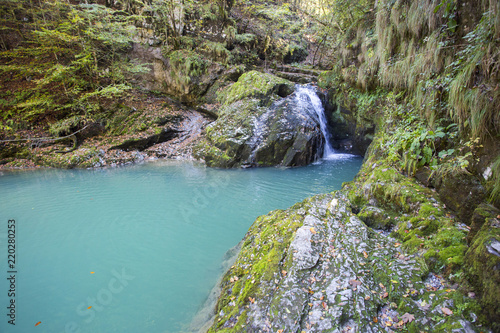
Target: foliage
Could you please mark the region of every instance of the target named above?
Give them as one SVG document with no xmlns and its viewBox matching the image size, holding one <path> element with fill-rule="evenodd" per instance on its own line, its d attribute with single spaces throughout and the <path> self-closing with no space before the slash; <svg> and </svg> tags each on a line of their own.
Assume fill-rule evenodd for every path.
<svg viewBox="0 0 500 333">
<path fill-rule="evenodd" d="M 42 2 L 38 7 L 32 7 L 33 22 L 26 25 L 24 34 L 27 40 L 18 47 L 0 52 L 0 71 L 11 71 L 11 79 L 18 80 L 24 87 L 24 92 L 14 92 L 20 98 L 9 98 L 9 105 L 2 113 L 5 118 L 13 117 L 28 122 L 62 118 L 71 113 L 82 114 L 90 114 L 99 108 L 100 100 L 115 98 L 122 95 L 130 88 L 126 83 L 127 74 L 145 71 L 145 67 L 130 63 L 123 55 L 130 47 L 134 30 L 133 26 L 123 16 L 114 16 L 112 10 L 97 4 L 72 5 L 61 1 Z"/>
</svg>

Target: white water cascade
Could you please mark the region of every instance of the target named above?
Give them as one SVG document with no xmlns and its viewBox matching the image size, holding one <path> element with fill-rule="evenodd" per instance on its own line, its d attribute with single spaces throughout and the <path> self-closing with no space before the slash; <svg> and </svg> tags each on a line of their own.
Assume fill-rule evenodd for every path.
<svg viewBox="0 0 500 333">
<path fill-rule="evenodd" d="M 325 141 L 323 153 L 323 159 L 335 159 L 339 157 L 347 154 L 337 154 L 333 148 L 331 144 L 331 136 L 328 130 L 327 122 L 322 103 L 315 90 L 313 86 L 296 86 L 296 97 L 298 104 L 310 113 L 314 115 L 314 117 L 318 122 Z"/>
</svg>

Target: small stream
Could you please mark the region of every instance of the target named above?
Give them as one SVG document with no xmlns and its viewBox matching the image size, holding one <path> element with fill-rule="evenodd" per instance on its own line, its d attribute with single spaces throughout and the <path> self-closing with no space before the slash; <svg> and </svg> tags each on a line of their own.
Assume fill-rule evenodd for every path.
<svg viewBox="0 0 500 333">
<path fill-rule="evenodd" d="M 0 240 L 3 249 L 0 253 L 2 277 L 0 284 L 0 303 L 4 309 L 0 326 L 0 332 L 185 332 L 222 272 L 220 267 L 225 253 L 240 241 L 257 216 L 278 208 L 283 209 L 311 195 L 339 189 L 342 182 L 353 179 L 361 164 L 361 157 L 352 157 L 321 162 L 303 168 L 266 168 L 242 170 L 219 170 L 188 162 L 166 161 L 95 170 L 56 170 L 52 169 L 0 173 Z M 9 219 L 16 219 L 16 326 L 8 325 L 5 314 L 10 300 L 7 294 L 9 283 L 5 277 L 7 273 L 7 223 Z"/>
</svg>

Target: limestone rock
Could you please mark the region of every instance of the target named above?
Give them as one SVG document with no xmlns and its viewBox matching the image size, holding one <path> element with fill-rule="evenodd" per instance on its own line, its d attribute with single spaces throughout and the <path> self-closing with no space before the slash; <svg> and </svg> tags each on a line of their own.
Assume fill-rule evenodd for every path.
<svg viewBox="0 0 500 333">
<path fill-rule="evenodd" d="M 238 259 L 225 275 L 221 284 L 221 294 L 217 304 L 215 320 L 209 332 L 223 331 L 228 332 L 385 332 L 387 328 L 404 328 L 410 331 L 427 331 L 468 332 L 474 327 L 469 320 L 475 316 L 468 313 L 460 314 L 452 300 L 462 296 L 454 295 L 455 291 L 445 290 L 433 275 L 428 276 L 426 264 L 416 255 L 407 255 L 394 239 L 375 232 L 364 224 L 350 209 L 351 204 L 342 190 L 333 194 L 314 196 L 284 211 L 279 210 L 258 218 L 245 236 Z"/>
</svg>

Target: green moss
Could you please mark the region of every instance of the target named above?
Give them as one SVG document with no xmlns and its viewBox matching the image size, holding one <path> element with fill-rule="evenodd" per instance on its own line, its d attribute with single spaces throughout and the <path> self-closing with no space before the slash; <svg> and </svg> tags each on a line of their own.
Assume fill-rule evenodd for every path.
<svg viewBox="0 0 500 333">
<path fill-rule="evenodd" d="M 278 77 L 271 74 L 263 73 L 256 71 L 251 71 L 242 75 L 237 82 L 228 88 L 218 96 L 220 101 L 226 105 L 228 105 L 248 97 L 259 98 L 271 97 L 276 94 L 283 95 L 291 93 L 294 85 L 289 81 Z"/>
<path fill-rule="evenodd" d="M 500 286 L 498 282 L 500 279 L 500 272 L 497 267 L 500 267 L 500 257 L 492 253 L 493 252 L 491 244 L 495 242 L 500 242 L 500 224 L 496 218 L 491 218 L 486 221 L 474 239 L 470 247 L 465 254 L 465 271 L 471 283 L 481 295 L 480 303 L 490 320 L 496 323 L 493 329 L 500 329 L 498 322 L 500 310 Z"/>
<path fill-rule="evenodd" d="M 203 56 L 199 54 L 194 51 L 190 50 L 181 49 L 176 51 L 171 52 L 168 56 L 172 70 L 172 75 L 176 81 L 180 85 L 187 85 L 191 82 L 191 78 L 200 76 L 204 74 L 209 64 L 207 60 Z"/>
<path fill-rule="evenodd" d="M 207 57 L 213 61 L 218 62 L 225 64 L 230 63 L 231 54 L 226 48 L 224 44 L 210 41 L 206 41 L 196 49 L 196 52 Z"/>
<path fill-rule="evenodd" d="M 252 299 L 259 297 L 262 289 L 258 284 L 276 278 L 275 273 L 288 269 L 287 263 L 282 262 L 288 248 L 296 230 L 302 225 L 301 216 L 289 211 L 276 210 L 264 216 L 259 217 L 248 231 L 238 259 L 225 275 L 222 284 L 222 293 L 224 297 L 219 299 L 217 313 L 223 312 L 225 316 L 216 318 L 215 325 L 211 328 L 223 332 L 239 332 L 242 326 L 246 324 L 246 305 L 252 302 Z M 231 329 L 224 330 L 216 324 L 220 318 L 222 324 L 229 318 L 233 318 L 236 322 Z M 307 205 L 307 200 L 300 205 Z"/>
</svg>

